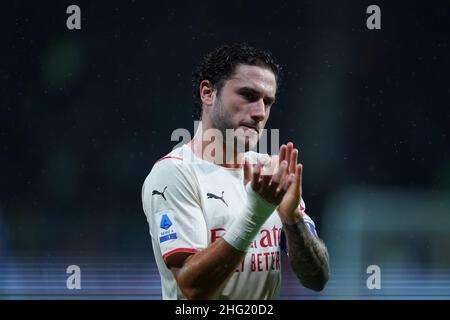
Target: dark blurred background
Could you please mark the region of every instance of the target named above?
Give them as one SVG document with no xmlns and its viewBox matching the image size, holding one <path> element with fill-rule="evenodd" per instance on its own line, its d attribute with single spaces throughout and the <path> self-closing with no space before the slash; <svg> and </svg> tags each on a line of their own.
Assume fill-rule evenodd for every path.
<svg viewBox="0 0 450 320">
<path fill-rule="evenodd" d="M 176 143 L 169 140 L 175 128 L 193 129 L 191 85 L 191 72 L 204 54 L 219 45 L 230 42 L 244 42 L 269 50 L 276 56 L 284 71 L 277 102 L 272 110 L 269 128 L 280 128 L 281 142 L 292 140 L 299 146 L 304 169 L 304 197 L 308 212 L 318 225 L 319 234 L 327 223 L 324 214 L 328 200 L 345 187 L 412 190 L 416 192 L 447 194 L 450 188 L 450 67 L 449 63 L 450 5 L 449 1 L 223 1 L 219 2 L 79 1 L 11 1 L 1 4 L 0 123 L 0 254 L 6 256 L 34 256 L 71 255 L 106 256 L 126 254 L 151 255 L 151 241 L 141 203 L 141 185 L 155 161 L 170 151 Z M 366 8 L 371 4 L 380 5 L 382 30 L 366 29 Z M 81 7 L 81 30 L 68 30 L 66 9 L 72 3 Z M 428 219 L 433 220 L 432 213 L 422 212 Z"/>
</svg>

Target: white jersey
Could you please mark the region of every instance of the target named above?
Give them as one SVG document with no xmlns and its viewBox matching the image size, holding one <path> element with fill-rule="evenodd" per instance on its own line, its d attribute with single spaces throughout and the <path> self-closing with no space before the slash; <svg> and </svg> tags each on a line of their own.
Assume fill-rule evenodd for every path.
<svg viewBox="0 0 450 320">
<path fill-rule="evenodd" d="M 225 168 L 196 157 L 188 145 L 183 145 L 156 162 L 144 183 L 142 191 L 143 208 L 148 220 L 154 255 L 161 277 L 163 299 L 186 299 L 177 285 L 175 277 L 165 264 L 166 258 L 173 253 L 180 252 L 194 253 L 202 250 L 224 235 L 238 214 L 241 214 L 246 202 L 246 193 L 243 182 L 243 168 Z M 282 224 L 278 214 L 275 210 L 259 231 L 242 262 L 231 276 L 217 292 L 215 299 L 278 299 L 281 283 L 281 244 Z M 304 213 L 304 220 L 315 234 L 314 222 Z M 247 152 L 246 157 L 253 160 L 259 155 L 254 152 Z M 302 199 L 300 209 L 304 212 L 304 203 Z"/>
</svg>

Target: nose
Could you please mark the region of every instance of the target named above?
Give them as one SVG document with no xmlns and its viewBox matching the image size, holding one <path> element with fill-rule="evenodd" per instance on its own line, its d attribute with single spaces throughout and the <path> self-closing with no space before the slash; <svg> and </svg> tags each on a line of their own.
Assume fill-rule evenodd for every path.
<svg viewBox="0 0 450 320">
<path fill-rule="evenodd" d="M 264 120 L 266 116 L 266 111 L 265 104 L 262 98 L 255 102 L 254 102 L 252 107 L 251 114 L 252 119 L 259 122 Z"/>
</svg>

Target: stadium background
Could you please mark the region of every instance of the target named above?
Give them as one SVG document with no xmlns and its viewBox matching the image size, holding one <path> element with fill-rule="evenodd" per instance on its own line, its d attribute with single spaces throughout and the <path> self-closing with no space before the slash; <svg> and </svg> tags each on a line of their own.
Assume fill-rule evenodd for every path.
<svg viewBox="0 0 450 320">
<path fill-rule="evenodd" d="M 10 1 L 2 4 L 1 18 L 0 104 L 0 298 L 54 297 L 123 297 L 159 298 L 159 278 L 153 264 L 148 226 L 142 210 L 140 195 L 142 183 L 155 161 L 168 152 L 176 143 L 169 140 L 175 128 L 193 129 L 190 74 L 204 53 L 223 43 L 244 41 L 271 51 L 285 70 L 277 101 L 272 111 L 269 128 L 280 128 L 281 142 L 292 140 L 299 146 L 304 169 L 304 197 L 307 207 L 330 251 L 332 275 L 328 288 L 319 295 L 301 288 L 289 272 L 286 264 L 282 298 L 385 298 L 450 297 L 450 86 L 449 71 L 450 4 L 444 1 L 339 1 L 296 1 L 289 2 L 257 1 L 229 1 L 194 4 L 186 2 L 151 3 L 144 1 L 72 1 L 44 2 Z M 67 291 L 65 266 L 77 263 L 82 269 L 83 290 Z M 67 31 L 65 10 L 71 3 L 81 6 L 82 30 Z M 382 30 L 370 31 L 366 28 L 366 7 L 378 3 L 382 13 Z M 367 290 L 366 266 L 380 265 L 382 272 L 382 290 Z"/>
</svg>

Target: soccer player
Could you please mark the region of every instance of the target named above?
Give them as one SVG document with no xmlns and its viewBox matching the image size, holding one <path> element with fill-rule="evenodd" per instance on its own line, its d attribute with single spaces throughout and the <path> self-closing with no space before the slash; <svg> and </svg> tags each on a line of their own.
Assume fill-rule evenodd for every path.
<svg viewBox="0 0 450 320">
<path fill-rule="evenodd" d="M 329 265 L 327 249 L 322 241 L 318 238 L 314 223 L 305 212 L 305 205 L 301 197 L 302 165 L 297 163 L 298 151 L 291 142 L 280 147 L 278 157 L 265 156 L 249 150 L 256 146 L 269 115 L 276 96 L 279 68 L 269 53 L 243 44 L 221 46 L 207 55 L 194 75 L 193 83 L 197 105 L 196 116 L 201 119 L 201 123 L 192 140 L 177 148 L 155 163 L 143 186 L 142 193 L 143 208 L 148 221 L 154 254 L 161 277 L 163 299 L 273 299 L 278 298 L 281 284 L 281 271 L 280 254 L 282 250 L 286 251 L 293 270 L 304 286 L 317 291 L 323 290 L 329 276 Z M 207 132 L 221 133 L 224 138 L 230 129 L 236 133 L 232 140 L 220 139 L 204 139 Z M 244 150 L 232 148 L 236 145 L 244 145 Z"/>
</svg>

